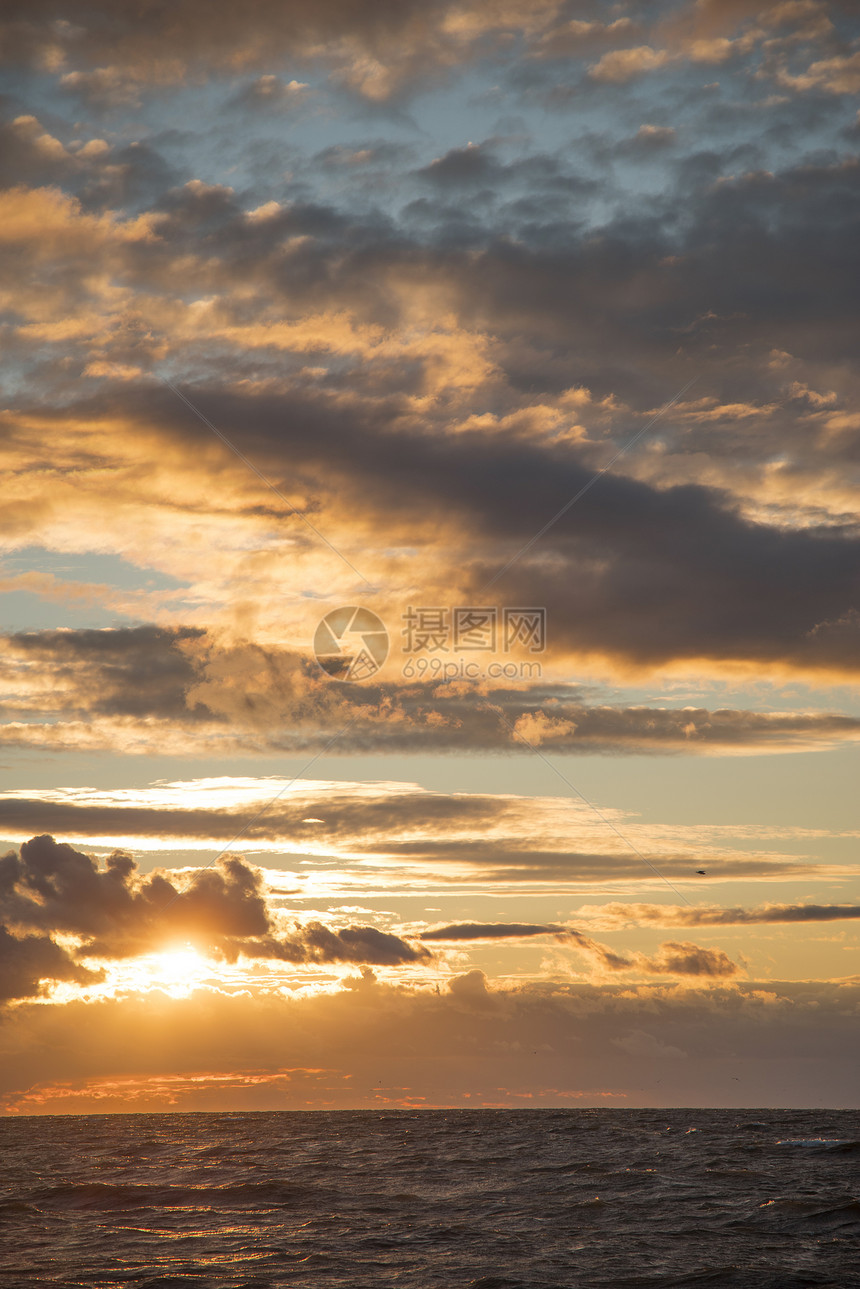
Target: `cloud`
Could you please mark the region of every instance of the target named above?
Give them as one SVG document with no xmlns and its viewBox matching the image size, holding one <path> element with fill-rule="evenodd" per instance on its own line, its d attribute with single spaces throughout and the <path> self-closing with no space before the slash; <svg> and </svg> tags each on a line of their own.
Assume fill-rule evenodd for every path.
<svg viewBox="0 0 860 1289">
<path fill-rule="evenodd" d="M 657 954 L 650 957 L 637 958 L 637 964 L 643 969 L 656 974 L 664 974 L 718 978 L 732 977 L 741 969 L 721 950 L 700 947 L 690 942 L 667 942 L 661 945 Z"/>
<path fill-rule="evenodd" d="M 428 166 L 417 172 L 419 177 L 428 182 L 441 187 L 460 187 L 497 181 L 504 170 L 489 150 L 484 147 L 469 143 L 464 148 L 451 149 L 443 156 L 432 161 Z"/>
<path fill-rule="evenodd" d="M 0 168 L 0 182 L 4 187 L 61 183 L 72 186 L 83 177 L 89 178 L 103 163 L 110 150 L 109 144 L 101 138 L 92 138 L 84 142 L 76 140 L 73 148 L 51 133 L 36 116 L 30 113 L 24 113 L 0 124 L 3 159 Z"/>
<path fill-rule="evenodd" d="M 559 767 L 575 753 L 752 754 L 830 748 L 858 738 L 860 720 L 835 681 L 856 676 L 858 514 L 853 480 L 860 440 L 855 274 L 859 169 L 846 147 L 856 45 L 839 5 L 719 0 L 579 12 L 557 0 L 446 0 L 436 6 L 321 0 L 232 6 L 177 0 L 167 20 L 98 0 L 58 23 L 54 0 L 11 0 L 0 17 L 3 56 L 25 67 L 8 95 L 0 215 L 5 349 L 13 382 L 0 428 L 11 469 L 0 520 L 9 611 L 107 628 L 16 632 L 1 638 L 5 755 L 105 753 L 208 759 L 332 754 L 528 753 L 517 733 Z M 857 918 L 853 905 L 824 902 L 728 908 L 616 905 L 561 920 L 560 900 L 642 889 L 674 899 L 622 837 L 633 817 L 550 798 L 423 792 L 411 784 L 297 784 L 254 821 L 284 779 L 191 783 L 179 780 L 139 790 L 28 790 L 0 795 L 0 826 L 25 849 L 1 862 L 10 1097 L 31 1108 L 135 1103 L 153 1060 L 174 1058 L 156 1095 L 194 1105 L 194 1080 L 236 1076 L 227 1097 L 322 1096 L 286 1071 L 326 1071 L 336 1099 L 391 1046 L 403 1087 L 433 1101 L 451 1095 L 441 1063 L 475 1059 L 481 1099 L 639 1095 L 642 1061 L 689 1066 L 696 1094 L 724 1098 L 729 1060 L 762 1060 L 748 1095 L 777 1086 L 788 1053 L 847 1052 L 852 988 L 755 986 L 721 949 L 693 944 L 694 929 L 808 927 Z M 545 606 L 550 633 L 542 671 L 511 677 L 403 674 L 399 635 L 406 603 L 471 605 L 490 587 L 494 603 Z M 720 830 L 636 821 L 637 846 L 670 882 L 713 892 L 717 882 L 849 876 L 805 851 L 849 843 L 844 833 L 763 826 Z M 200 1015 L 160 1001 L 101 1007 L 96 963 L 132 991 L 134 960 L 189 939 L 248 985 L 244 1012 L 209 982 Z M 371 599 L 392 633 L 388 668 L 363 687 L 331 684 L 310 655 L 314 627 L 328 607 Z M 600 982 L 589 989 L 509 987 L 474 969 L 508 957 Z M 445 927 L 363 908 L 432 887 L 447 895 Z M 59 566 L 110 552 L 154 584 L 138 594 Z M 823 1060 L 791 1087 L 853 1096 L 855 1069 Z M 618 948 L 591 938 L 636 919 L 675 938 L 640 936 Z M 446 110 L 408 119 L 408 101 L 446 84 Z M 542 898 L 499 923 L 486 897 Z M 239 839 L 268 869 L 236 857 L 199 867 Z M 165 373 L 252 468 L 159 380 Z M 302 1010 L 289 990 L 331 990 Z M 189 868 L 143 872 L 182 853 Z M 87 1007 L 51 1005 L 86 989 Z"/>
<path fill-rule="evenodd" d="M 531 52 L 533 57 L 548 59 L 575 57 L 589 52 L 595 47 L 629 36 L 633 22 L 630 17 L 624 16 L 608 24 L 580 19 L 570 19 L 553 25 L 536 42 Z"/>
<path fill-rule="evenodd" d="M 139 108 L 141 101 L 142 78 L 119 65 L 95 68 L 91 71 L 70 71 L 60 77 L 60 88 L 68 93 L 78 96 L 91 106 L 112 109 L 126 106 Z M 168 74 L 167 79 L 174 79 Z"/>
<path fill-rule="evenodd" d="M 242 955 L 300 964 L 345 963 L 360 963 L 387 966 L 410 963 L 427 964 L 432 960 L 432 955 L 418 946 L 411 945 L 399 937 L 372 927 L 347 927 L 335 932 L 314 920 L 297 928 L 294 934 L 247 943 L 242 946 Z"/>
<path fill-rule="evenodd" d="M 7 723 L 0 731 L 0 742 L 10 746 L 96 747 L 177 752 L 223 749 L 241 751 L 320 750 L 341 730 L 337 750 L 344 752 L 373 745 L 390 749 L 483 750 L 535 747 L 568 753 L 638 751 L 725 754 L 766 748 L 774 752 L 825 748 L 860 738 L 860 718 L 835 712 L 773 711 L 589 704 L 577 686 L 538 682 L 446 683 L 398 679 L 396 655 L 379 678 L 360 686 L 332 682 L 305 651 L 229 638 L 198 626 L 146 626 L 122 628 L 23 632 L 0 638 Z M 22 575 L 9 588 L 28 587 L 70 602 L 103 596 L 106 603 L 145 608 L 147 601 L 88 584 L 66 583 L 40 575 Z M 837 622 L 823 622 L 808 640 L 810 652 L 820 650 L 848 664 L 858 627 L 851 616 Z M 596 628 L 576 620 L 571 630 L 587 635 Z M 644 641 L 630 632 L 630 643 L 641 652 Z M 394 616 L 387 614 L 395 649 Z M 657 619 L 651 633 L 665 630 Z"/>
<path fill-rule="evenodd" d="M 203 630 L 193 627 L 167 628 L 149 625 L 122 629 L 22 633 L 6 640 L 11 654 L 20 658 L 24 668 L 41 678 L 50 675 L 54 695 L 66 693 L 67 713 L 147 718 L 182 715 L 182 720 L 212 719 L 207 713 L 197 712 L 185 702 L 186 692 L 199 675 L 185 649 L 205 636 Z"/>
<path fill-rule="evenodd" d="M 216 947 L 269 931 L 269 921 L 258 876 L 240 859 L 226 856 L 220 867 L 197 872 L 185 889 L 178 889 L 167 876 L 158 872 L 140 881 L 133 858 L 118 850 L 108 857 L 103 871 L 91 857 L 45 834 L 22 844 L 19 857 L 10 852 L 0 862 L 0 903 L 4 920 L 17 928 L 76 934 L 85 938 L 90 953 L 125 957 L 161 944 L 174 933 L 194 932 Z"/>
<path fill-rule="evenodd" d="M 275 916 L 269 908 L 259 872 L 237 856 L 221 856 L 216 867 L 200 869 L 189 877 L 157 872 L 142 878 L 132 857 L 118 850 L 108 856 L 104 870 L 91 857 L 45 834 L 23 844 L 19 856 L 12 852 L 0 859 L 0 916 L 3 926 L 2 955 L 8 966 L 8 998 L 37 993 L 44 980 L 71 980 L 83 984 L 98 979 L 81 961 L 124 959 L 157 951 L 178 939 L 232 963 L 240 957 L 303 964 L 335 963 L 425 964 L 433 960 L 429 951 L 371 926 L 347 926 L 335 932 L 314 919 L 304 923 Z M 75 936 L 78 945 L 71 953 L 60 947 L 51 936 Z"/>
<path fill-rule="evenodd" d="M 860 919 L 860 905 L 842 904 L 823 905 L 814 903 L 796 904 L 772 903 L 752 908 L 735 908 L 667 906 L 632 903 L 628 904 L 609 904 L 584 910 L 585 915 L 603 926 L 610 927 L 637 925 L 660 926 L 717 926 L 783 924 L 799 924 Z"/>
<path fill-rule="evenodd" d="M 252 558 L 248 546 L 268 547 L 273 525 L 293 544 L 291 573 L 301 584 L 355 591 L 355 577 L 294 513 L 300 511 L 377 586 L 403 585 L 407 561 L 417 560 L 429 591 L 469 600 L 604 467 L 624 441 L 694 374 L 698 385 L 495 584 L 510 601 L 531 591 L 547 606 L 554 657 L 618 668 L 769 666 L 808 674 L 854 671 L 858 654 L 852 632 L 825 626 L 844 621 L 853 603 L 856 520 L 841 464 L 854 450 L 850 275 L 859 168 L 838 157 L 798 161 L 774 172 L 750 165 L 748 146 L 686 151 L 649 207 L 594 223 L 468 210 L 469 228 L 419 227 L 398 216 L 289 195 L 245 194 L 198 180 L 165 188 L 142 216 L 95 215 L 52 189 L 3 195 L 18 324 L 14 341 L 33 358 L 46 340 L 59 348 L 39 405 L 23 405 L 7 419 L 23 468 L 5 523 L 34 546 L 95 522 L 132 559 L 188 563 L 197 613 L 235 625 L 240 612 L 255 616 L 256 638 L 284 637 L 283 547 Z M 434 164 L 482 186 L 532 185 L 531 198 L 576 196 L 575 173 L 557 157 L 509 161 L 498 139 L 451 151 Z M 167 352 L 195 378 L 182 388 L 285 495 L 281 502 L 166 389 L 130 374 L 151 371 Z M 110 462 L 115 486 L 108 501 L 68 482 L 96 456 Z M 44 475 L 26 470 L 46 433 L 62 442 L 63 458 Z M 837 384 L 841 406 L 810 407 L 782 392 L 800 384 L 825 391 Z M 70 360 L 107 381 L 104 387 L 72 382 Z M 635 352 L 637 376 L 610 356 Z M 308 613 L 310 600 L 298 596 L 291 614 Z M 789 355 L 783 368 L 772 367 L 773 351 Z M 811 244 L 802 229 L 828 229 Z M 310 624 L 293 620 L 291 639 Z"/>
<path fill-rule="evenodd" d="M 781 72 L 778 77 L 780 83 L 802 91 L 813 89 L 821 89 L 833 94 L 855 94 L 860 92 L 860 51 L 847 55 L 842 55 L 813 62 L 804 73 L 792 75 L 785 71 Z"/>
<path fill-rule="evenodd" d="M 178 175 L 157 149 L 148 142 L 112 143 L 97 134 L 87 137 L 83 130 L 65 121 L 56 121 L 52 128 L 58 130 L 55 136 L 33 113 L 22 113 L 8 122 L 0 123 L 0 186 L 6 190 L 25 186 L 28 190 L 58 187 L 70 197 L 78 198 L 87 211 L 147 206 L 178 181 Z M 43 208 L 41 213 L 33 209 L 33 217 L 41 222 L 48 221 L 49 212 Z M 69 205 L 69 213 L 72 217 L 75 208 Z"/>
<path fill-rule="evenodd" d="M 481 1007 L 492 1005 L 493 999 L 487 987 L 487 978 L 484 972 L 477 970 L 472 970 L 461 975 L 452 977 L 448 986 L 450 995 L 458 1002 L 464 1003 L 468 1006 L 477 1006 Z"/>
<path fill-rule="evenodd" d="M 90 69 L 64 73 L 76 89 L 79 84 L 115 94 L 124 82 L 173 83 L 211 72 L 225 74 L 260 69 L 267 75 L 273 63 L 303 61 L 328 67 L 334 80 L 372 101 L 384 101 L 410 84 L 425 81 L 470 60 L 476 47 L 516 30 L 527 35 L 550 22 L 562 6 L 548 0 L 523 8 L 520 4 L 496 5 L 480 0 L 429 7 L 415 3 L 381 4 L 372 13 L 345 0 L 302 1 L 291 6 L 288 24 L 276 0 L 251 0 L 240 13 L 221 3 L 203 13 L 191 0 L 179 0 L 168 23 L 143 18 L 129 10 L 119 15 L 103 0 L 89 5 L 86 14 L 77 13 L 74 25 L 57 26 L 48 0 L 38 0 L 23 13 L 15 3 L 5 11 L 3 32 L 6 57 L 56 69 L 73 62 Z"/>
<path fill-rule="evenodd" d="M 593 79 L 616 84 L 621 84 L 664 65 L 671 55 L 665 50 L 656 50 L 647 45 L 643 45 L 634 48 L 610 51 L 602 56 L 599 61 L 589 69 L 589 74 Z"/>
<path fill-rule="evenodd" d="M 32 935 L 15 936 L 0 923 L 0 1002 L 38 996 L 47 982 L 70 981 L 80 984 L 89 984 L 100 980 L 100 975 L 75 962 L 72 956 L 48 936 Z"/>
<path fill-rule="evenodd" d="M 275 74 L 263 74 L 245 84 L 235 95 L 232 102 L 241 107 L 254 110 L 287 110 L 303 102 L 308 95 L 309 85 L 294 79 L 287 82 Z"/>
<path fill-rule="evenodd" d="M 682 1049 L 660 1042 L 654 1035 L 642 1030 L 633 1030 L 628 1034 L 612 1040 L 613 1044 L 630 1056 L 647 1060 L 683 1058 L 687 1055 Z"/>
<path fill-rule="evenodd" d="M 551 716 L 541 709 L 536 712 L 529 712 L 518 718 L 513 726 L 513 736 L 534 747 L 546 743 L 568 742 L 568 736 L 572 736 L 576 730 L 576 723 L 558 716 Z"/>
<path fill-rule="evenodd" d="M 519 0 L 452 0 L 429 6 L 413 2 L 379 4 L 370 12 L 345 0 L 293 3 L 287 24 L 275 0 L 251 0 L 239 14 L 224 4 L 211 5 L 204 15 L 192 0 L 179 0 L 168 24 L 128 10 L 121 15 L 101 0 L 76 13 L 74 23 L 57 23 L 49 0 L 33 0 L 25 7 L 17 0 L 5 7 L 1 42 L 7 59 L 59 75 L 68 88 L 103 106 L 133 101 L 140 87 L 183 85 L 210 76 L 226 78 L 257 73 L 260 80 L 298 64 L 328 74 L 332 84 L 374 105 L 387 104 L 493 59 L 506 70 L 515 48 L 524 63 L 572 64 L 610 46 L 590 72 L 616 85 L 672 59 L 719 64 L 731 56 L 749 54 L 766 35 L 778 51 L 795 41 L 827 41 L 833 30 L 825 6 L 776 5 L 768 9 L 755 4 L 655 6 L 647 13 L 638 9 L 606 23 L 595 10 L 570 19 L 569 8 L 556 0 L 524 4 Z M 655 48 L 648 44 L 618 48 L 643 35 L 670 48 Z"/>
<path fill-rule="evenodd" d="M 391 966 L 430 966 L 435 958 L 425 944 L 445 945 L 549 937 L 580 952 L 599 973 L 632 972 L 639 975 L 668 975 L 717 979 L 735 976 L 740 968 L 722 951 L 686 942 L 667 941 L 653 954 L 616 951 L 569 924 L 515 923 L 460 923 L 413 930 L 407 937 L 371 926 L 349 925 L 333 929 L 312 916 L 301 919 L 276 907 L 258 869 L 233 854 L 219 857 L 217 865 L 179 874 L 159 870 L 142 877 L 132 856 L 114 849 L 101 869 L 96 859 L 42 834 L 0 859 L 0 922 L 4 927 L 4 955 L 9 964 L 10 998 L 38 992 L 45 980 L 94 981 L 91 964 L 122 960 L 163 950 L 167 944 L 182 942 L 230 964 L 239 959 L 306 966 L 339 963 Z M 620 921 L 677 925 L 714 925 L 743 918 L 681 918 L 685 910 L 645 906 L 613 905 L 585 913 L 609 926 Z"/>
<path fill-rule="evenodd" d="M 551 936 L 560 941 L 568 941 L 606 972 L 632 971 L 647 974 L 725 978 L 738 974 L 739 968 L 722 950 L 704 948 L 689 942 L 665 942 L 655 955 L 619 953 L 570 926 L 516 924 L 482 924 L 468 923 L 436 928 L 420 933 L 420 940 L 436 942 L 490 941 Z"/>
<path fill-rule="evenodd" d="M 856 871 L 851 865 L 826 864 L 804 850 L 821 841 L 854 834 L 768 825 L 677 827 L 655 821 L 647 824 L 601 802 L 600 812 L 571 796 L 550 797 L 431 792 L 409 783 L 363 783 L 223 777 L 209 780 L 162 782 L 128 791 L 80 789 L 0 793 L 0 835 L 28 838 L 38 827 L 81 839 L 109 853 L 120 846 L 141 851 L 151 867 L 162 853 L 188 853 L 195 864 L 201 855 L 232 845 L 236 839 L 271 865 L 266 879 L 285 895 L 300 893 L 306 874 L 318 888 L 346 894 L 358 884 L 378 891 L 411 890 L 417 880 L 430 887 L 469 883 L 500 890 L 545 889 L 560 891 L 592 883 L 689 883 L 847 877 Z M 624 839 L 635 826 L 638 852 Z M 555 935 L 551 924 L 531 923 Z M 704 866 L 707 880 L 695 875 Z"/>
<path fill-rule="evenodd" d="M 634 140 L 640 145 L 650 149 L 663 147 L 676 142 L 677 132 L 674 127 L 656 125 L 646 123 L 640 126 Z"/>
<path fill-rule="evenodd" d="M 156 1108 L 210 1109 L 377 1106 L 407 1100 L 428 1105 L 518 1104 L 512 1094 L 531 1092 L 538 1104 L 599 1104 L 608 1092 L 629 1105 L 759 1105 L 852 1104 L 856 1096 L 858 983 L 706 981 L 703 988 L 668 983 L 553 984 L 508 986 L 466 972 L 452 990 L 415 990 L 373 982 L 312 997 L 210 995 L 206 1001 L 163 997 L 17 1007 L 0 1030 L 0 1091 L 5 1109 L 28 1113 L 118 1109 L 142 1107 L 136 1090 L 142 1078 L 174 1080 L 152 1088 Z M 230 1080 L 218 1098 L 214 1077 Z"/>
<path fill-rule="evenodd" d="M 428 929 L 420 934 L 419 938 L 423 941 L 443 941 L 447 942 L 491 940 L 513 938 L 525 938 L 551 935 L 563 938 L 568 935 L 568 929 L 562 926 L 516 923 L 495 923 L 491 924 L 469 923 L 462 923 Z"/>
</svg>

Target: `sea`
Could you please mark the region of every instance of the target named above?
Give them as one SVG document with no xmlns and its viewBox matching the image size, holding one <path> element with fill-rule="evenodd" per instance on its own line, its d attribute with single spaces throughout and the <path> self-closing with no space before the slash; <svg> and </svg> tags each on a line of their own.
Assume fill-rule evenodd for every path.
<svg viewBox="0 0 860 1289">
<path fill-rule="evenodd" d="M 623 1110 L 593 1109 L 186 1113 L 0 1118 L 0 1284 L 14 1289 L 40 1285 L 163 1289 L 266 1289 L 277 1285 L 321 1289 L 676 1289 L 710 1286 L 743 1289 L 799 1289 L 806 1286 L 860 1287 L 860 1111 Z"/>
</svg>

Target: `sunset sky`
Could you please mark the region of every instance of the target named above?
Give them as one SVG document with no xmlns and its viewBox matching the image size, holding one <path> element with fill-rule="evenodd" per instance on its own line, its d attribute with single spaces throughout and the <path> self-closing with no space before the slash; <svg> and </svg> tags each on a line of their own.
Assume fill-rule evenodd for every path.
<svg viewBox="0 0 860 1289">
<path fill-rule="evenodd" d="M 857 354 L 860 20 L 849 0 L 683 0 L 562 3 L 558 0 L 151 0 L 6 0 L 0 25 L 3 77 L 0 211 L 4 478 L 0 516 L 0 1113 L 424 1106 L 858 1106 L 860 950 L 860 369 Z"/>
</svg>

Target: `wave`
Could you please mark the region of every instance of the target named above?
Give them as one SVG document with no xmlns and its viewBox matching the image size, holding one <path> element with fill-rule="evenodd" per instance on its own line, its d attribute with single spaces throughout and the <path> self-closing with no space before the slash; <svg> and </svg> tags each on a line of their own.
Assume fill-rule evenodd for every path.
<svg viewBox="0 0 860 1289">
<path fill-rule="evenodd" d="M 397 1285 L 414 1289 L 754 1289 L 860 1289 L 856 1250 L 860 1229 L 857 1158 L 860 1147 L 860 1114 L 852 1111 L 776 1111 L 750 1108 L 726 1111 L 450 1112 L 235 1115 L 149 1116 L 0 1120 L 0 1284 L 11 1286 L 112 1286 L 117 1289 L 201 1289 L 205 1286 L 313 1286 L 317 1289 L 370 1289 Z"/>
<path fill-rule="evenodd" d="M 767 1201 L 760 1206 L 761 1216 L 765 1219 L 784 1223 L 787 1228 L 805 1227 L 809 1229 L 833 1231 L 860 1227 L 860 1200 L 852 1195 L 840 1197 L 832 1197 L 829 1203 L 816 1199 L 806 1199 L 798 1197 L 783 1197 Z"/>
<path fill-rule="evenodd" d="M 797 1138 L 781 1139 L 775 1144 L 833 1151 L 841 1153 L 852 1153 L 860 1150 L 860 1140 L 854 1139 L 830 1138 L 816 1137 L 814 1138 Z"/>
<path fill-rule="evenodd" d="M 51 1187 L 32 1193 L 31 1203 L 41 1206 L 75 1209 L 142 1209 L 153 1208 L 176 1209 L 210 1209 L 244 1207 L 260 1209 L 303 1205 L 310 1197 L 310 1190 L 307 1186 L 286 1183 L 268 1182 L 221 1186 L 189 1186 L 112 1184 L 92 1182 Z"/>
</svg>

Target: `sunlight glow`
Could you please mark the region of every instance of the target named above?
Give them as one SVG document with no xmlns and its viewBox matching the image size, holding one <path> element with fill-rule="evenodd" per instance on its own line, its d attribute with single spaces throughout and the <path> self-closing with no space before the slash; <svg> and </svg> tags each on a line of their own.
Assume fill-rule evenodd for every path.
<svg viewBox="0 0 860 1289">
<path fill-rule="evenodd" d="M 158 989 L 174 997 L 186 997 L 206 980 L 212 978 L 213 968 L 191 944 L 177 946 L 149 955 L 142 956 L 135 962 L 142 988 Z"/>
</svg>

